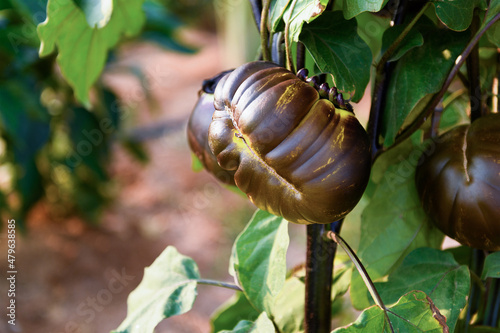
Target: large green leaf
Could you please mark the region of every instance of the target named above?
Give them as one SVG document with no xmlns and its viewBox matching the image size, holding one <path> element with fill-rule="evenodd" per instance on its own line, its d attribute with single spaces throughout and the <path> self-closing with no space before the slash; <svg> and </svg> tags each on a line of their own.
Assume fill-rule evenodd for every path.
<svg viewBox="0 0 500 333">
<path fill-rule="evenodd" d="M 237 293 L 218 308 L 214 313 L 211 318 L 212 332 L 218 332 L 222 330 L 229 330 L 233 328 L 243 319 L 249 321 L 253 321 L 257 319 L 260 313 L 249 303 L 244 293 Z"/>
<path fill-rule="evenodd" d="M 457 57 L 463 49 L 469 37 L 469 33 L 460 33 L 438 28 L 427 20 L 421 17 L 417 28 L 424 38 L 424 44 L 420 47 L 409 50 L 398 62 L 394 70 L 389 84 L 383 122 L 383 135 L 385 139 L 384 146 L 393 145 L 395 136 L 402 127 L 407 118 L 414 118 L 422 109 L 423 105 L 418 103 L 439 91 L 448 73 L 454 64 Z"/>
<path fill-rule="evenodd" d="M 372 169 L 372 182 L 379 182 L 370 201 L 364 210 L 361 217 L 361 232 L 358 255 L 373 280 L 386 275 L 400 264 L 404 257 L 413 250 L 420 247 L 427 247 L 438 248 L 442 242 L 443 234 L 431 224 L 420 203 L 414 180 L 415 169 L 421 152 L 431 148 L 428 143 L 418 146 L 407 143 L 382 156 L 375 163 Z M 351 299 L 355 307 L 359 309 L 365 308 L 370 304 L 364 284 L 358 272 L 354 271 L 352 276 L 351 283 Z M 394 162 L 399 160 L 399 164 Z"/>
<path fill-rule="evenodd" d="M 364 0 L 343 0 L 343 11 L 345 19 L 350 19 L 358 15 L 363 12 L 379 12 L 388 0 L 372 0 L 368 1 Z"/>
<path fill-rule="evenodd" d="M 500 278 L 500 252 L 495 252 L 488 255 L 485 260 L 482 274 L 481 278 L 484 279 L 491 277 L 492 278 Z"/>
<path fill-rule="evenodd" d="M 390 304 L 397 302 L 397 296 L 413 290 L 419 290 L 424 292 L 433 299 L 434 303 L 443 315 L 447 318 L 446 322 L 451 332 L 454 332 L 454 328 L 461 311 L 466 305 L 470 287 L 470 276 L 467 266 L 458 264 L 451 253 L 429 248 L 420 248 L 413 251 L 406 257 L 401 265 L 394 272 L 390 274 L 387 282 L 383 283 L 376 283 L 376 287 L 385 303 Z"/>
<path fill-rule="evenodd" d="M 262 312 L 259 316 L 255 322 L 244 320 L 240 321 L 234 328 L 234 329 L 230 331 L 228 330 L 220 331 L 220 333 L 275 333 L 275 329 L 273 323 L 267 316 L 265 312 Z"/>
<path fill-rule="evenodd" d="M 190 258 L 180 254 L 174 247 L 169 246 L 153 263 L 150 267 L 146 268 L 143 279 L 136 289 L 130 293 L 127 304 L 128 308 L 127 317 L 114 332 L 127 333 L 145 333 L 154 332 L 155 327 L 162 319 L 181 314 L 190 310 L 195 300 L 197 293 L 197 280 L 199 276 L 198 268 L 195 262 Z"/>
<path fill-rule="evenodd" d="M 437 1 L 433 1 L 435 8 L 436 14 L 442 23 L 446 25 L 449 28 L 456 31 L 463 31 L 467 29 L 471 23 L 475 7 L 481 5 L 482 0 L 441 0 Z"/>
<path fill-rule="evenodd" d="M 272 309 L 272 317 L 280 332 L 290 332 L 299 333 L 304 331 L 304 312 L 305 290 L 305 284 L 298 278 L 292 277 L 287 279 L 282 290 L 276 298 L 276 301 Z"/>
<path fill-rule="evenodd" d="M 244 292 L 248 299 L 256 309 L 270 313 L 276 297 L 279 293 L 284 285 L 286 273 L 286 254 L 289 242 L 288 229 L 288 222 L 280 217 L 275 216 L 265 211 L 257 210 L 251 220 L 236 240 L 233 249 L 233 260 L 234 270 L 238 280 Z"/>
<path fill-rule="evenodd" d="M 363 95 L 369 80 L 372 55 L 369 47 L 361 38 L 357 33 L 357 25 L 356 20 L 352 20 L 346 21 L 340 12 L 326 12 L 317 19 L 303 28 L 300 39 L 304 44 L 321 71 L 331 73 L 333 76 L 334 85 L 343 92 L 350 93 L 354 102 L 359 101 Z"/>
<path fill-rule="evenodd" d="M 446 323 L 446 318 L 441 314 L 432 301 L 424 292 L 418 291 L 413 291 L 401 297 L 397 303 L 389 309 L 388 317 L 391 322 L 395 332 L 415 333 L 419 332 L 434 333 L 441 333 L 445 332 Z M 346 327 L 336 329 L 331 333 L 345 333 L 370 332 L 391 333 L 389 325 L 382 309 L 375 305 L 365 310 L 364 310 L 355 322 Z"/>
<path fill-rule="evenodd" d="M 139 32 L 144 22 L 144 14 L 141 7 L 144 0 L 114 0 L 114 9 L 108 22 L 103 28 L 92 28 L 88 25 L 85 13 L 72 1 L 65 1 L 49 0 L 47 7 L 47 19 L 38 26 L 38 33 L 42 42 L 40 48 L 40 56 L 45 56 L 53 52 L 57 44 L 58 52 L 57 61 L 65 78 L 73 88 L 77 99 L 86 105 L 90 106 L 89 91 L 101 73 L 105 64 L 108 50 L 114 47 L 123 35 L 132 36 Z"/>
</svg>

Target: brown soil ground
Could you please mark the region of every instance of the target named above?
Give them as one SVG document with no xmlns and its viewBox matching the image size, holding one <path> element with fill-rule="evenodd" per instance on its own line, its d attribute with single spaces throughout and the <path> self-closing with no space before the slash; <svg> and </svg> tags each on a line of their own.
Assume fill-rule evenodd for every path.
<svg viewBox="0 0 500 333">
<path fill-rule="evenodd" d="M 134 64 L 142 68 L 150 85 L 146 95 L 136 77 L 124 74 L 107 75 L 105 79 L 119 91 L 128 105 L 138 108 L 136 112 L 128 114 L 125 121 L 147 134 L 151 126 L 166 124 L 181 124 L 144 143 L 151 160 L 146 166 L 141 165 L 118 146 L 114 148 L 110 172 L 116 184 L 116 200 L 104 213 L 101 222 L 97 227 L 92 227 L 76 217 L 62 221 L 54 219 L 45 203 L 39 204 L 29 216 L 27 236 L 17 235 L 16 262 L 18 271 L 16 285 L 16 326 L 7 325 L 3 310 L 0 325 L 0 332 L 41 332 L 45 333 L 80 332 L 108 332 L 117 327 L 126 315 L 126 301 L 128 294 L 140 283 L 144 271 L 167 246 L 174 245 L 181 253 L 193 258 L 198 264 L 202 277 L 227 281 L 232 281 L 227 270 L 232 243 L 255 209 L 246 199 L 223 188 L 206 172 L 194 173 L 191 168 L 191 159 L 185 135 L 185 125 L 203 80 L 224 69 L 218 49 L 216 38 L 212 35 L 197 33 L 190 37 L 193 43 L 201 48 L 195 55 L 182 55 L 164 51 L 150 45 L 133 45 L 134 52 L 125 52 L 121 64 Z M 157 332 L 210 332 L 210 314 L 231 295 L 234 291 L 208 286 L 199 286 L 197 298 L 193 310 L 183 315 L 165 320 L 157 327 Z M 291 232 L 297 235 L 289 252 L 290 262 L 294 264 L 303 260 L 304 246 L 304 227 L 292 225 Z M 1 235 L 0 252 L 6 254 L 6 234 L 4 229 Z M 1 299 L 5 300 L 6 280 L 0 281 L 2 293 Z M 156 109 L 146 102 L 148 94 L 157 102 Z M 7 271 L 6 260 L 1 260 L 0 267 L 2 273 Z M 123 277 L 122 283 L 117 284 L 115 278 L 118 274 Z"/>
</svg>

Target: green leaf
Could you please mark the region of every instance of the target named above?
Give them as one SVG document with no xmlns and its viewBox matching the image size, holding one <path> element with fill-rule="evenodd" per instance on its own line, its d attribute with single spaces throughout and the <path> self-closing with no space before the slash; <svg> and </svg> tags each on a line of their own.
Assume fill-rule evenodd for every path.
<svg viewBox="0 0 500 333">
<path fill-rule="evenodd" d="M 255 322 L 252 322 L 245 320 L 240 321 L 233 330 L 229 331 L 228 330 L 220 331 L 220 333 L 275 333 L 275 329 L 273 323 L 267 316 L 265 312 L 262 312 L 259 316 Z"/>
<path fill-rule="evenodd" d="M 290 332 L 299 333 L 304 331 L 304 312 L 305 290 L 305 284 L 298 278 L 292 277 L 287 279 L 280 293 L 276 298 L 276 300 L 271 312 L 273 320 L 279 329 L 280 332 Z"/>
<path fill-rule="evenodd" d="M 494 17 L 500 13 L 500 0 L 491 0 L 487 11 L 486 16 L 483 22 L 482 26 L 484 26 L 490 22 Z"/>
<path fill-rule="evenodd" d="M 500 278 L 500 252 L 495 252 L 488 255 L 485 260 L 482 274 L 481 278 L 484 279 L 491 277 L 492 278 Z"/>
<path fill-rule="evenodd" d="M 244 293 L 237 293 L 218 308 L 211 317 L 212 332 L 218 332 L 222 330 L 229 330 L 236 326 L 243 318 L 249 321 L 253 321 L 257 319 L 259 315 L 259 313 L 248 301 Z"/>
<path fill-rule="evenodd" d="M 333 76 L 334 85 L 343 92 L 351 94 L 353 102 L 359 101 L 362 97 L 369 80 L 372 57 L 369 46 L 362 40 L 357 33 L 357 25 L 356 20 L 345 21 L 340 12 L 326 12 L 313 22 L 305 26 L 299 38 L 304 44 L 321 71 L 331 73 Z M 331 31 L 335 31 L 334 35 Z"/>
<path fill-rule="evenodd" d="M 416 47 L 422 46 L 424 42 L 422 34 L 413 28 L 405 37 L 388 61 L 394 61 L 399 59 L 410 50 Z M 399 36 L 405 28 L 403 25 L 397 25 L 387 29 L 383 34 L 382 43 L 382 48 L 381 53 L 385 52 L 390 46 Z"/>
<path fill-rule="evenodd" d="M 445 25 L 450 29 L 457 31 L 464 31 L 471 25 L 474 9 L 480 2 L 480 0 L 440 0 L 438 1 L 434 0 L 433 3 L 435 7 L 436 14 L 441 22 Z"/>
<path fill-rule="evenodd" d="M 418 247 L 428 247 L 439 248 L 444 235 L 432 224 L 421 206 L 414 179 L 415 171 L 420 155 L 433 147 L 428 143 L 416 147 L 408 142 L 379 157 L 372 168 L 372 182 L 379 182 L 370 201 L 362 213 L 360 244 L 357 254 L 373 280 L 383 277 L 396 268 L 407 254 Z M 354 271 L 352 276 L 351 283 L 351 299 L 354 306 L 359 309 L 363 309 L 369 305 L 367 290 L 358 272 Z M 398 159 L 400 163 L 395 163 Z"/>
<path fill-rule="evenodd" d="M 350 19 L 358 15 L 363 12 L 379 12 L 388 0 L 372 0 L 368 1 L 364 0 L 343 0 L 343 14 L 346 19 Z"/>
<path fill-rule="evenodd" d="M 452 93 L 445 93 L 443 100 L 443 112 L 439 124 L 439 135 L 457 126 L 470 123 L 470 119 L 467 113 L 470 103 L 469 99 L 465 90 L 462 92 L 458 90 Z"/>
<path fill-rule="evenodd" d="M 413 291 L 401 297 L 397 303 L 389 309 L 388 317 L 391 322 L 395 332 L 416 333 L 416 332 L 437 333 L 445 332 L 446 323 L 446 318 L 441 315 L 429 297 L 424 292 L 418 291 Z M 336 329 L 331 333 L 383 332 L 384 333 L 390 333 L 390 329 L 383 310 L 375 305 L 363 311 L 356 321 L 348 326 Z"/>
<path fill-rule="evenodd" d="M 422 17 L 417 24 L 418 30 L 424 38 L 424 44 L 420 47 L 409 50 L 397 63 L 389 84 L 383 122 L 382 132 L 385 139 L 384 146 L 388 147 L 394 143 L 394 138 L 401 129 L 407 118 L 414 118 L 422 109 L 423 105 L 418 104 L 425 99 L 439 91 L 456 59 L 463 49 L 469 37 L 469 33 L 459 33 L 448 30 L 439 29 Z"/>
<path fill-rule="evenodd" d="M 285 24 L 289 22 L 289 32 L 290 42 L 298 42 L 302 29 L 304 23 L 310 23 L 321 15 L 326 8 L 329 0 L 292 0 L 289 5 L 286 9 L 283 15 L 283 19 Z"/>
<path fill-rule="evenodd" d="M 103 28 L 109 21 L 111 17 L 113 10 L 113 0 L 73 0 L 74 2 L 84 13 L 89 26 L 92 28 L 96 27 L 99 28 Z"/>
<path fill-rule="evenodd" d="M 495 23 L 487 30 L 486 35 L 489 41 L 494 44 L 497 48 L 500 48 L 500 22 L 498 21 Z"/>
<path fill-rule="evenodd" d="M 190 258 L 180 254 L 174 247 L 168 246 L 153 263 L 150 267 L 146 268 L 143 279 L 136 289 L 130 293 L 127 304 L 128 308 L 127 317 L 114 332 L 129 333 L 137 332 L 142 333 L 154 332 L 155 327 L 162 319 L 182 314 L 190 310 L 195 300 L 197 293 L 196 287 L 199 276 L 198 268 L 195 262 Z"/>
<path fill-rule="evenodd" d="M 271 0 L 268 22 L 268 29 L 273 33 L 279 31 L 280 31 L 284 28 L 278 29 L 279 24 L 283 21 L 282 20 L 283 15 L 291 0 Z"/>
<path fill-rule="evenodd" d="M 53 52 L 57 44 L 58 52 L 57 61 L 65 78 L 72 87 L 78 100 L 88 107 L 90 103 L 89 98 L 89 91 L 100 75 L 106 61 L 108 51 L 115 46 L 123 35 L 128 36 L 136 35 L 144 24 L 144 14 L 141 7 L 144 0 L 133 0 L 129 1 L 119 0 L 114 1 L 114 9 L 108 23 L 102 28 L 92 28 L 88 25 L 85 14 L 71 1 L 65 1 L 49 0 L 47 7 L 47 19 L 38 26 L 38 33 L 42 42 L 39 51 L 40 56 L 46 56 Z"/>
<path fill-rule="evenodd" d="M 279 293 L 284 285 L 286 273 L 286 252 L 289 244 L 288 227 L 288 222 L 280 217 L 275 216 L 265 211 L 257 210 L 251 220 L 236 240 L 233 249 L 233 260 L 234 270 L 238 280 L 245 294 L 252 305 L 258 310 L 263 311 L 270 312 L 274 302 L 275 298 Z"/>
<path fill-rule="evenodd" d="M 394 272 L 390 274 L 387 283 L 375 283 L 382 299 L 387 305 L 396 302 L 398 296 L 412 290 L 419 290 L 424 292 L 433 299 L 435 305 L 447 319 L 446 323 L 450 329 L 450 332 L 454 332 L 454 328 L 461 311 L 466 305 L 470 287 L 470 277 L 468 267 L 464 265 L 460 265 L 456 262 L 451 253 L 429 248 L 420 248 L 413 251 L 406 257 L 401 265 Z"/>
</svg>

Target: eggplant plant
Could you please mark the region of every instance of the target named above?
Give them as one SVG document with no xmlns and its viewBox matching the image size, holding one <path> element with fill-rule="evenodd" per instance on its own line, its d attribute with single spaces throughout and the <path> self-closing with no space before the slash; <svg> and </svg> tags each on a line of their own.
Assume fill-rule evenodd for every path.
<svg viewBox="0 0 500 333">
<path fill-rule="evenodd" d="M 229 270 L 236 282 L 215 281 L 200 276 L 196 262 L 170 246 L 146 270 L 141 284 L 128 297 L 128 315 L 114 332 L 153 332 L 161 320 L 190 311 L 201 283 L 231 289 L 236 293 L 211 317 L 212 332 L 318 333 L 333 332 L 500 332 L 500 251 L 500 159 L 500 130 L 498 114 L 498 92 L 500 69 L 500 0 L 443 0 L 439 1 L 353 0 L 250 0 L 261 43 L 256 60 L 218 74 L 203 83 L 188 124 L 188 140 L 194 155 L 209 172 L 226 185 L 238 187 L 258 209 L 234 242 Z M 42 56 L 59 47 L 58 63 L 80 102 L 90 104 L 89 91 L 102 70 L 104 54 L 92 54 L 100 64 L 84 75 L 67 65 L 76 48 L 90 45 L 72 45 L 59 28 L 75 22 L 63 19 L 77 9 L 49 0 L 47 20 L 38 26 Z M 93 1 L 78 1 L 83 13 L 77 17 L 90 23 L 106 43 L 101 45 L 105 51 L 115 46 L 114 31 L 126 36 L 137 32 L 140 22 L 124 22 L 115 16 L 98 15 L 84 8 Z M 289 223 L 303 224 L 307 240 L 303 266 L 286 267 Z M 371 101 L 366 125 L 358 119 L 358 104 L 363 97 Z M 132 8 L 139 12 L 143 1 L 114 1 L 115 7 Z M 444 247 L 445 235 L 458 241 L 454 247 Z M 362 313 L 350 321 L 354 309 Z"/>
</svg>

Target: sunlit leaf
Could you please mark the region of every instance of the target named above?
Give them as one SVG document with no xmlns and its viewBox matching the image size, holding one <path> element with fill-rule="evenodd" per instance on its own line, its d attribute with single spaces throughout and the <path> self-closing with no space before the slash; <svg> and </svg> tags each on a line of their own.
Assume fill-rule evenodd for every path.
<svg viewBox="0 0 500 333">
<path fill-rule="evenodd" d="M 267 212 L 258 209 L 251 220 L 236 240 L 233 249 L 233 258 L 234 270 L 241 286 L 245 294 L 254 307 L 262 311 L 270 312 L 274 303 L 276 297 L 281 290 L 285 282 L 286 268 L 286 252 L 289 244 L 288 227 L 288 222 L 280 217 L 275 216 Z"/>
<path fill-rule="evenodd" d="M 102 72 L 107 56 L 108 51 L 116 45 L 122 36 L 133 36 L 139 32 L 144 22 L 144 14 L 141 7 L 144 0 L 134 0 L 130 1 L 120 0 L 114 0 L 114 9 L 108 22 L 103 28 L 92 28 L 88 25 L 85 13 L 72 1 L 65 1 L 49 0 L 47 7 L 47 19 L 38 26 L 38 33 L 42 42 L 39 53 L 42 57 L 51 54 L 57 46 L 58 50 L 57 62 L 61 69 L 62 73 L 75 92 L 77 99 L 87 106 L 90 106 L 89 90 Z"/>
<path fill-rule="evenodd" d="M 276 324 L 281 332 L 290 332 L 299 333 L 304 331 L 304 312 L 305 290 L 305 285 L 299 278 L 292 277 L 287 279 L 280 293 L 276 298 L 276 301 L 272 309 L 272 316 L 273 320 Z"/>
<path fill-rule="evenodd" d="M 86 20 L 91 28 L 97 27 L 98 28 L 103 28 L 109 21 L 111 17 L 113 10 L 113 0 L 73 0 L 76 5 L 85 13 Z"/>
<path fill-rule="evenodd" d="M 195 300 L 197 293 L 197 280 L 199 276 L 198 268 L 195 262 L 190 258 L 180 254 L 174 247 L 168 246 L 164 251 L 153 263 L 150 267 L 146 268 L 143 279 L 136 289 L 130 293 L 127 303 L 127 317 L 114 332 L 119 333 L 153 333 L 156 326 L 162 319 L 181 314 L 190 310 Z"/>
</svg>

